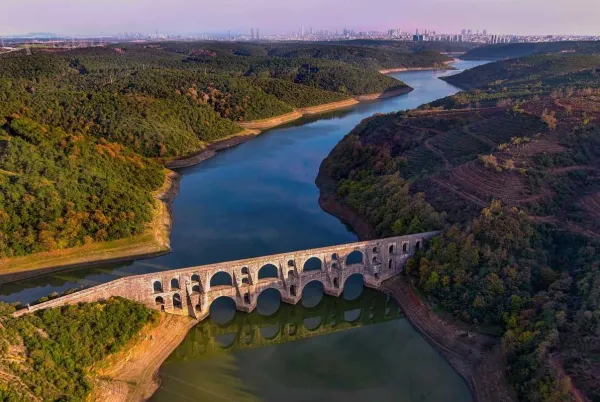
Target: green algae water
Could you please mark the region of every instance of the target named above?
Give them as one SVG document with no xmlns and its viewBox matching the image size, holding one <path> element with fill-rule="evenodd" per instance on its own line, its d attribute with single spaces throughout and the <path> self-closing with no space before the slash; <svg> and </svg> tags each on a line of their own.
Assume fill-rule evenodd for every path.
<svg viewBox="0 0 600 402">
<path fill-rule="evenodd" d="M 403 402 L 471 401 L 468 387 L 446 362 L 408 323 L 397 306 L 388 296 L 368 288 L 362 289 L 362 278 L 349 277 L 343 296 L 337 298 L 323 295 L 316 284 L 303 295 L 303 300 L 295 306 L 279 303 L 278 295 L 261 296 L 257 310 L 250 314 L 232 313 L 233 305 L 222 305 L 207 319 L 196 326 L 162 366 L 160 371 L 161 387 L 150 400 L 156 402 L 185 401 L 284 401 L 294 402 L 315 401 L 399 401 Z M 278 307 L 273 314 L 273 305 Z"/>
</svg>

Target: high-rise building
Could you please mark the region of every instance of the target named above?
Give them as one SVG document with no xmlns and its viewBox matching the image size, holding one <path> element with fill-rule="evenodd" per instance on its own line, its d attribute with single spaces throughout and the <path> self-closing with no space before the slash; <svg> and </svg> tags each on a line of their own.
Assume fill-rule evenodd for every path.
<svg viewBox="0 0 600 402">
<path fill-rule="evenodd" d="M 301 26 L 301 37 L 304 37 L 304 26 Z"/>
<path fill-rule="evenodd" d="M 260 36 L 259 38 L 259 28 L 256 28 L 256 40 L 259 40 Z"/>
<path fill-rule="evenodd" d="M 251 28 L 251 39 L 254 40 L 254 28 Z"/>
<path fill-rule="evenodd" d="M 483 35 L 486 36 L 487 36 L 487 29 L 484 29 L 483 31 Z"/>
<path fill-rule="evenodd" d="M 467 33 L 467 29 L 462 29 L 461 31 L 461 35 L 465 36 Z"/>
</svg>

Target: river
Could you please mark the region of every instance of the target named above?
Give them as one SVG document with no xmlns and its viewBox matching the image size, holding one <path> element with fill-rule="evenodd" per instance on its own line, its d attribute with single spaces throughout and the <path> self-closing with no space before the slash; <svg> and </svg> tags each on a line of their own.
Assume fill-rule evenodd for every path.
<svg viewBox="0 0 600 402">
<path fill-rule="evenodd" d="M 456 93 L 458 89 L 437 78 L 454 72 L 414 71 L 392 74 L 414 88 L 413 92 L 399 97 L 359 104 L 349 109 L 325 115 L 304 118 L 289 125 L 271 130 L 244 144 L 224 151 L 200 165 L 180 170 L 183 176 L 179 193 L 173 205 L 172 253 L 157 258 L 69 271 L 5 285 L 0 290 L 0 301 L 32 302 L 51 293 L 103 283 L 124 276 L 357 241 L 357 236 L 339 220 L 321 210 L 318 204 L 319 191 L 314 182 L 321 162 L 335 145 L 363 119 L 377 113 L 384 113 L 413 108 L 436 99 Z M 353 303 L 353 310 L 363 312 L 354 320 L 343 320 L 345 310 L 334 310 L 344 330 L 325 332 L 321 323 L 314 329 L 320 336 L 309 335 L 292 343 L 277 343 L 259 348 L 236 348 L 228 353 L 197 354 L 186 360 L 186 350 L 197 350 L 194 345 L 219 344 L 219 332 L 230 333 L 259 330 L 262 324 L 274 328 L 289 328 L 289 316 L 315 315 L 325 321 L 329 306 L 337 304 L 327 296 L 316 306 L 283 306 L 267 320 L 258 312 L 248 315 L 235 314 L 228 305 L 218 309 L 232 315 L 233 323 L 216 325 L 217 314 L 193 330 L 161 370 L 164 387 L 152 398 L 157 401 L 177 400 L 173 391 L 182 393 L 178 400 L 285 400 L 292 401 L 319 400 L 470 401 L 468 387 L 442 358 L 399 315 L 375 321 L 368 319 L 369 303 L 389 303 L 384 295 L 365 290 Z M 481 61 L 459 61 L 454 66 L 459 70 L 486 63 Z M 276 298 L 266 299 L 261 305 L 278 305 Z M 362 290 L 362 282 L 352 285 Z M 213 389 L 215 384 L 223 384 L 223 388 Z M 319 289 L 306 289 L 319 295 Z M 306 330 L 304 321 L 297 326 Z"/>
</svg>

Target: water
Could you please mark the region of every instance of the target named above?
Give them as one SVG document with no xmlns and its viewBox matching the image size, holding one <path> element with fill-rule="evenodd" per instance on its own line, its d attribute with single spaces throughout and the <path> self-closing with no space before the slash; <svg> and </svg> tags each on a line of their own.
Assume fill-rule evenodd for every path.
<svg viewBox="0 0 600 402">
<path fill-rule="evenodd" d="M 211 317 L 196 326 L 160 368 L 161 386 L 149 401 L 156 402 L 201 401 L 271 401 L 276 402 L 335 401 L 458 402 L 471 400 L 468 388 L 453 370 L 402 317 L 400 309 L 384 294 L 362 287 L 362 277 L 354 276 L 348 279 L 344 296 L 337 298 L 323 295 L 318 286 L 307 285 L 309 289 L 303 295 L 303 302 L 295 306 L 279 303 L 279 295 L 262 293 L 256 310 L 250 314 L 235 314 L 232 305 L 223 304 L 211 312 Z"/>
<path fill-rule="evenodd" d="M 318 285 L 307 287 L 301 303 L 295 306 L 281 304 L 278 292 L 263 292 L 257 310 L 251 314 L 236 313 L 230 300 L 219 298 L 211 308 L 211 317 L 198 325 L 161 368 L 162 387 L 153 397 L 152 401 L 362 401 L 367 400 L 412 402 L 471 401 L 466 384 L 401 316 L 397 307 L 385 295 L 362 288 L 362 277 L 352 277 L 341 298 L 325 297 Z M 314 183 L 321 162 L 335 145 L 363 119 L 374 114 L 408 109 L 457 92 L 456 88 L 436 78 L 449 72 L 421 71 L 395 74 L 416 90 L 396 98 L 360 104 L 348 110 L 306 119 L 265 133 L 249 142 L 223 152 L 214 158 L 194 167 L 183 169 L 180 193 L 173 204 L 174 222 L 171 238 L 173 253 L 158 258 L 70 271 L 2 286 L 0 300 L 30 302 L 54 292 L 103 283 L 123 276 L 357 241 L 356 235 L 337 219 L 321 210 L 318 204 L 319 192 Z M 454 65 L 461 70 L 485 63 L 480 61 L 461 61 Z"/>
<path fill-rule="evenodd" d="M 356 105 L 350 109 L 323 116 L 303 119 L 291 125 L 266 132 L 249 142 L 223 152 L 202 164 L 179 171 L 183 174 L 180 191 L 173 205 L 174 219 L 171 241 L 173 252 L 166 256 L 129 263 L 74 270 L 1 286 L 0 300 L 10 302 L 19 301 L 27 304 L 53 292 L 63 292 L 69 289 L 100 284 L 124 276 L 311 248 L 356 241 L 357 237 L 340 221 L 321 210 L 318 204 L 319 192 L 314 182 L 321 162 L 335 145 L 363 119 L 377 113 L 385 113 L 412 108 L 439 98 L 456 93 L 458 89 L 436 78 L 449 73 L 440 71 L 419 71 L 395 74 L 416 90 L 400 97 Z M 469 68 L 485 63 L 480 61 L 461 61 L 454 65 L 459 69 Z"/>
</svg>

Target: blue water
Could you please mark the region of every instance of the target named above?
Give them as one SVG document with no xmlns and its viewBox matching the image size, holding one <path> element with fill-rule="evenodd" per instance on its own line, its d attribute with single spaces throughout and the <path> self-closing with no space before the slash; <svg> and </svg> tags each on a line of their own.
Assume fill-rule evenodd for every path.
<svg viewBox="0 0 600 402">
<path fill-rule="evenodd" d="M 420 71 L 394 74 L 414 88 L 413 92 L 399 97 L 360 104 L 346 110 L 301 120 L 290 125 L 268 131 L 251 141 L 220 153 L 215 157 L 196 166 L 179 171 L 183 176 L 179 193 L 173 205 L 174 220 L 171 238 L 172 253 L 156 258 L 121 264 L 78 269 L 2 286 L 0 290 L 0 301 L 32 302 L 53 292 L 62 292 L 69 289 L 100 284 L 123 276 L 310 248 L 356 241 L 357 237 L 339 220 L 321 210 L 318 204 L 319 191 L 314 182 L 321 162 L 335 145 L 363 119 L 377 113 L 385 113 L 414 108 L 422 104 L 456 93 L 458 89 L 437 78 L 453 72 Z M 459 69 L 469 68 L 484 63 L 480 61 L 461 61 L 454 65 Z"/>
</svg>

